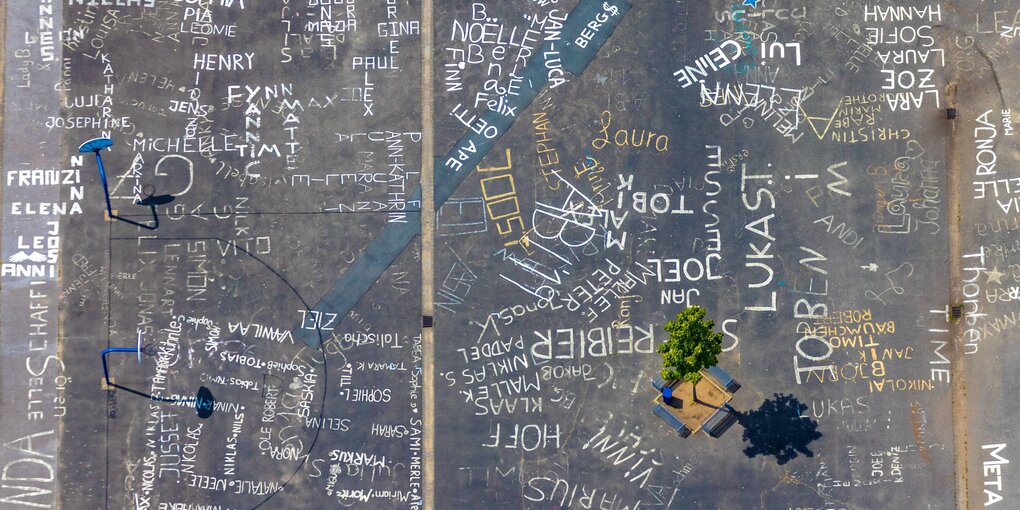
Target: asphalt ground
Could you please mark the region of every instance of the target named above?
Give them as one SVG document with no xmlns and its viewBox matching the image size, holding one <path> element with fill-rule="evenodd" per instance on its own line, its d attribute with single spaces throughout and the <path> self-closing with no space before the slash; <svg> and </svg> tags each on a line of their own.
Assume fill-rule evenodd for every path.
<svg viewBox="0 0 1020 510">
<path fill-rule="evenodd" d="M 1016 64 L 1007 56 L 1015 50 L 1010 26 L 1016 14 L 1016 6 L 1003 5 L 996 8 L 1005 20 L 994 26 L 968 19 L 967 30 L 972 22 L 976 32 L 971 39 L 960 36 L 954 37 L 953 48 L 959 59 L 955 67 L 958 84 L 957 98 L 962 120 L 956 127 L 953 146 L 960 177 L 960 263 L 962 275 L 954 289 L 954 300 L 962 305 L 966 315 L 958 327 L 962 335 L 960 367 L 966 382 L 966 464 L 967 494 L 971 508 L 1003 506 L 1017 499 L 1017 488 L 1008 465 L 1016 435 L 1015 414 L 1007 403 L 1018 385 L 1010 341 L 1016 338 L 1013 296 L 1020 281 L 1016 263 L 1016 229 L 1009 227 L 1016 221 L 1016 210 L 1005 188 L 994 188 L 1014 176 L 1018 154 L 1011 125 L 1011 112 L 1017 102 L 1016 87 L 1009 78 L 1016 71 Z M 994 153 L 996 161 L 994 166 L 985 165 Z"/>
<path fill-rule="evenodd" d="M 4 465 L 0 508 L 308 508 L 568 508 L 973 508 L 1010 505 L 1017 497 L 1009 465 L 1015 288 L 1012 185 L 1013 10 L 1005 1 L 973 8 L 921 3 L 906 12 L 857 4 L 639 2 L 440 3 L 426 27 L 418 3 L 276 5 L 221 1 L 160 3 L 154 7 L 54 5 L 51 31 L 48 7 L 7 6 L 5 53 L 3 259 L 51 248 L 43 230 L 59 222 L 59 250 L 51 276 L 3 276 Z M 704 306 L 725 336 L 720 365 L 742 385 L 732 400 L 738 422 L 716 439 L 702 432 L 681 439 L 650 411 L 663 323 L 688 304 Z M 75 159 L 77 144 L 101 134 L 115 140 L 104 154 L 116 218 L 107 218 L 93 159 Z M 420 242 L 421 181 L 435 184 L 434 240 Z M 21 184 L 22 169 L 69 170 L 69 183 Z M 111 387 L 102 381 L 100 350 L 139 345 L 149 354 L 110 354 Z M 25 214 L 25 204 L 76 203 L 81 214 Z M 433 30 L 431 66 L 421 65 L 421 30 Z M 432 68 L 432 103 L 422 108 L 422 70 Z M 50 48 L 36 28 L 59 35 L 50 67 L 40 61 Z M 146 196 L 173 198 L 152 211 L 133 202 Z M 435 154 L 434 175 L 422 179 L 422 154 Z M 434 316 L 434 327 L 423 335 L 422 314 Z M 29 59 L 32 87 L 23 87 Z"/>
<path fill-rule="evenodd" d="M 633 10 L 615 33 L 610 48 L 579 77 L 541 97 L 528 113 L 533 122 L 508 133 L 516 191 L 536 245 L 529 254 L 500 252 L 508 237 L 488 232 L 494 243 L 439 233 L 437 276 L 464 261 L 480 282 L 510 281 L 535 292 L 544 284 L 570 296 L 547 301 L 520 291 L 522 303 L 507 306 L 504 296 L 473 295 L 457 306 L 451 323 L 439 322 L 469 355 L 439 356 L 440 408 L 460 406 L 474 421 L 451 415 L 447 424 L 482 448 L 438 449 L 438 465 L 463 466 L 459 481 L 438 494 L 466 506 L 483 492 L 488 506 L 618 507 L 773 508 L 942 508 L 952 500 L 952 433 L 933 424 L 949 420 L 948 384 L 934 384 L 930 377 L 931 346 L 912 331 L 948 291 L 948 260 L 938 247 L 947 245 L 943 199 L 934 225 L 891 217 L 879 197 L 893 196 L 892 166 L 913 164 L 912 188 L 919 191 L 921 163 L 941 148 L 897 141 L 834 143 L 830 119 L 846 95 L 868 96 L 879 66 L 857 72 L 839 67 L 840 45 L 825 33 L 809 32 L 800 66 L 785 64 L 710 77 L 723 83 L 744 83 L 744 93 L 789 95 L 787 83 L 816 83 L 813 96 L 802 101 L 805 118 L 790 138 L 773 131 L 778 113 L 763 115 L 741 105 L 700 108 L 697 87 L 679 91 L 672 71 L 717 46 L 693 29 L 681 56 L 659 42 L 680 37 L 677 27 L 654 24 L 655 8 Z M 650 352 L 663 322 L 688 302 L 706 307 L 728 334 L 721 364 L 743 384 L 733 402 L 742 422 L 717 441 L 702 434 L 681 441 L 649 410 L 658 356 Z M 750 458 L 741 431 L 769 424 L 784 428 L 783 408 L 792 406 L 795 417 L 817 423 L 821 436 L 781 465 L 776 455 Z M 947 127 L 942 110 L 906 113 L 911 138 L 941 140 Z M 824 309 L 829 317 L 831 351 L 808 332 Z M 591 206 L 583 197 L 610 211 L 588 229 L 580 225 Z M 480 197 L 487 174 L 479 171 L 479 187 L 459 189 L 462 201 Z M 875 125 L 897 125 L 884 103 Z M 505 167 L 505 155 L 490 155 L 482 168 Z M 652 139 L 651 131 L 669 137 L 668 150 L 659 150 Z M 794 40 L 798 27 L 787 24 L 778 40 Z M 691 20 L 714 15 L 691 4 Z M 499 268 L 486 263 L 494 252 L 503 259 Z M 551 147 L 562 164 L 547 166 Z M 580 206 L 577 215 L 564 215 L 570 203 Z M 924 494 L 899 488 L 928 487 Z M 509 354 L 485 356 L 500 347 Z"/>
</svg>

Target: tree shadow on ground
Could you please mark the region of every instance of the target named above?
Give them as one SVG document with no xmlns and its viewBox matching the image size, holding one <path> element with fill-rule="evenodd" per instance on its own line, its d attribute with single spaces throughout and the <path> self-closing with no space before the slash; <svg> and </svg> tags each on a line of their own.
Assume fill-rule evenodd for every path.
<svg viewBox="0 0 1020 510">
<path fill-rule="evenodd" d="M 743 442 L 750 444 L 743 450 L 747 457 L 752 458 L 758 455 L 775 457 L 779 465 L 783 465 L 801 454 L 807 457 L 813 457 L 813 452 L 807 447 L 811 442 L 822 437 L 816 420 L 799 416 L 803 405 L 793 395 L 775 394 L 772 399 L 764 401 L 757 410 L 738 414 L 738 421 L 744 429 L 742 437 Z"/>
</svg>

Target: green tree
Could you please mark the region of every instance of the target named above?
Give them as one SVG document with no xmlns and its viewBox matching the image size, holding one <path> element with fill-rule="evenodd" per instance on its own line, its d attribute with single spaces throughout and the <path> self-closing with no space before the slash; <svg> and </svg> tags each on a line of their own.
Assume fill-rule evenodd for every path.
<svg viewBox="0 0 1020 510">
<path fill-rule="evenodd" d="M 696 386 L 702 378 L 700 370 L 717 364 L 717 356 L 721 351 L 723 333 L 713 332 L 714 324 L 713 320 L 705 320 L 706 310 L 698 306 L 692 306 L 677 314 L 675 319 L 667 322 L 664 327 L 669 336 L 665 343 L 658 346 L 657 351 L 663 356 L 663 369 L 661 374 L 664 379 L 671 380 L 682 379 Z M 694 390 L 694 400 L 698 399 Z"/>
</svg>

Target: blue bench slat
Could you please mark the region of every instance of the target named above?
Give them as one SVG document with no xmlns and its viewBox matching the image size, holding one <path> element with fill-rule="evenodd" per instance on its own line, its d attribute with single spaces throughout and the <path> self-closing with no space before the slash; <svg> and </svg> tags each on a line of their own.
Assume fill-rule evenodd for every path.
<svg viewBox="0 0 1020 510">
<path fill-rule="evenodd" d="M 684 422 L 671 413 L 661 404 L 657 404 L 653 409 L 653 413 L 660 417 L 662 419 L 676 431 L 685 437 L 690 434 L 690 430 Z"/>
<path fill-rule="evenodd" d="M 718 437 L 728 429 L 733 423 L 737 421 L 737 415 L 733 408 L 728 404 L 722 404 L 702 425 L 702 429 L 708 434 L 713 437 Z"/>
<path fill-rule="evenodd" d="M 741 386 L 734 380 L 732 376 L 723 369 L 717 365 L 715 365 L 705 369 L 706 373 L 721 387 L 728 392 L 733 393 L 737 391 Z"/>
</svg>

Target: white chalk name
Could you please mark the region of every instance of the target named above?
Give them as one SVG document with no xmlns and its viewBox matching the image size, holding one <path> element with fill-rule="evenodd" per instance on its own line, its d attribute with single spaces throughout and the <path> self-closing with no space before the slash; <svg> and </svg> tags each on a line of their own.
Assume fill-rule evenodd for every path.
<svg viewBox="0 0 1020 510">
<path fill-rule="evenodd" d="M 676 77 L 682 88 L 686 88 L 696 82 L 703 82 L 704 78 L 708 76 L 708 69 L 715 71 L 722 69 L 736 61 L 742 54 L 742 48 L 740 44 L 732 40 L 727 40 L 695 61 L 696 66 L 686 65 L 672 74 Z M 728 56 L 722 48 L 730 46 L 736 50 L 734 56 Z M 703 78 L 696 78 L 696 74 Z"/>
<path fill-rule="evenodd" d="M 1002 444 L 981 445 L 982 450 L 991 450 L 987 453 L 995 460 L 988 460 L 983 462 L 984 486 L 989 487 L 984 489 L 984 493 L 987 499 L 983 506 L 987 507 L 1004 499 L 1000 494 L 1002 491 L 1002 465 L 1010 462 L 998 454 L 1007 446 L 1004 442 Z M 993 488 L 996 490 L 989 490 Z"/>
<path fill-rule="evenodd" d="M 225 54 L 207 53 L 195 53 L 193 60 L 193 69 L 212 71 L 225 70 L 229 71 L 253 69 L 253 61 L 254 53 Z"/>
</svg>

